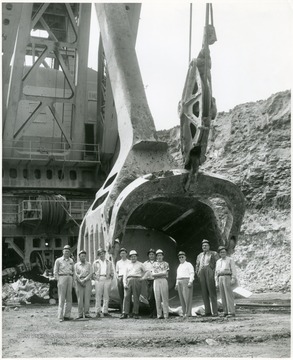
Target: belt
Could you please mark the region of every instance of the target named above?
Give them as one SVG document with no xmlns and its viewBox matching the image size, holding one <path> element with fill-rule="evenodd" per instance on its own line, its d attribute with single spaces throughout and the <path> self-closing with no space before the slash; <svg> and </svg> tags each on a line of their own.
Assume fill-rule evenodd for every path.
<svg viewBox="0 0 293 360">
<path fill-rule="evenodd" d="M 219 276 L 231 276 L 233 274 L 230 273 L 228 274 L 219 274 Z"/>
<path fill-rule="evenodd" d="M 129 276 L 126 278 L 131 279 L 129 278 L 134 278 L 141 279 L 141 277 L 139 276 Z"/>
<path fill-rule="evenodd" d="M 187 277 L 182 277 L 184 278 L 179 278 L 176 280 L 185 280 L 185 279 L 189 280 L 191 278 Z"/>
<path fill-rule="evenodd" d="M 58 276 L 74 276 L 71 274 L 58 274 Z"/>
<path fill-rule="evenodd" d="M 100 275 L 100 277 L 106 277 L 106 275 Z"/>
<path fill-rule="evenodd" d="M 118 278 L 122 278 L 123 276 L 124 275 L 119 275 Z"/>
</svg>

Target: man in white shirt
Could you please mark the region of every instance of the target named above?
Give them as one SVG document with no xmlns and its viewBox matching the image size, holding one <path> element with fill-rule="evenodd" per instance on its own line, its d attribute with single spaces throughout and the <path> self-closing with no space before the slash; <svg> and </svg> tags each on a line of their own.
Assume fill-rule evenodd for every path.
<svg viewBox="0 0 293 360">
<path fill-rule="evenodd" d="M 177 269 L 177 274 L 176 281 L 175 290 L 178 290 L 178 293 L 183 312 L 183 317 L 187 317 L 192 316 L 191 312 L 192 304 L 193 289 L 194 273 L 194 268 L 191 263 L 186 261 L 186 253 L 181 250 L 178 254 L 179 261 L 180 263 Z"/>
<path fill-rule="evenodd" d="M 120 308 L 122 314 L 123 312 L 123 308 L 124 292 L 123 275 L 126 269 L 127 265 L 131 263 L 132 262 L 128 259 L 127 258 L 127 251 L 125 248 L 121 248 L 119 252 L 121 259 L 122 260 L 117 261 L 116 266 L 116 272 L 118 277 L 118 281 L 117 283 L 118 287 L 118 291 L 120 300 Z"/>
<path fill-rule="evenodd" d="M 112 316 L 108 313 L 109 295 L 111 283 L 114 275 L 114 271 L 112 262 L 105 258 L 106 251 L 102 249 L 97 250 L 98 259 L 94 261 L 93 266 L 93 277 L 95 281 L 96 311 L 96 316 L 98 319 L 101 315 L 110 317 Z M 101 314 L 101 301 L 103 298 L 103 308 Z"/>
</svg>

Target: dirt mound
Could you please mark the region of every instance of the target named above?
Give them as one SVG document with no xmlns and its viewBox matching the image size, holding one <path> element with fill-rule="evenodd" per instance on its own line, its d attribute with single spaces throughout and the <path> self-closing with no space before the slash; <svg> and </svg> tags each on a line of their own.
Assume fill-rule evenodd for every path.
<svg viewBox="0 0 293 360">
<path fill-rule="evenodd" d="M 290 195 L 291 191 L 290 186 L 291 161 L 290 154 L 291 104 L 291 92 L 287 90 L 273 95 L 266 100 L 242 104 L 227 112 L 220 112 L 212 123 L 207 154 L 207 160 L 201 167 L 201 171 L 222 175 L 239 186 L 246 199 L 246 212 L 237 245 L 233 256 L 238 267 L 239 284 L 254 292 L 263 291 L 290 291 Z M 184 166 L 180 148 L 180 128 L 178 126 L 169 130 L 163 130 L 158 133 L 160 140 L 168 141 L 170 154 L 174 163 L 174 168 Z"/>
</svg>

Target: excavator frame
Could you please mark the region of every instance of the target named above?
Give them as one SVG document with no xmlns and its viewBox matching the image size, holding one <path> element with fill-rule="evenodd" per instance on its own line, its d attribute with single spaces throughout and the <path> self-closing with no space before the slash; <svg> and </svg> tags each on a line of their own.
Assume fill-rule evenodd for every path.
<svg viewBox="0 0 293 360">
<path fill-rule="evenodd" d="M 208 43 L 206 39 L 201 53 L 204 57 L 204 73 L 200 67 L 200 57 L 191 61 L 181 102 L 179 108 L 181 123 L 185 169 L 172 169 L 167 143 L 158 140 L 152 116 L 147 102 L 125 4 L 100 4 L 95 4 L 113 96 L 116 108 L 120 147 L 119 155 L 104 184 L 98 192 L 82 223 L 79 235 L 78 250 L 85 249 L 91 262 L 95 259 L 97 248 L 104 248 L 110 259 L 116 262 L 120 247 L 137 250 L 142 261 L 150 247 L 162 249 L 171 266 L 168 286 L 173 289 L 175 282 L 175 270 L 178 250 L 185 250 L 194 264 L 196 256 L 201 250 L 201 242 L 203 238 L 208 238 L 214 251 L 220 245 L 225 245 L 231 253 L 236 244 L 245 210 L 244 197 L 236 185 L 222 177 L 203 173 L 198 169 L 205 159 L 210 122 L 215 118 L 215 108 L 211 92 L 209 53 L 205 54 Z M 215 202 L 220 199 L 224 205 L 225 219 L 221 227 Z M 200 147 L 200 153 L 194 150 Z M 208 39 L 207 32 L 204 37 Z"/>
</svg>

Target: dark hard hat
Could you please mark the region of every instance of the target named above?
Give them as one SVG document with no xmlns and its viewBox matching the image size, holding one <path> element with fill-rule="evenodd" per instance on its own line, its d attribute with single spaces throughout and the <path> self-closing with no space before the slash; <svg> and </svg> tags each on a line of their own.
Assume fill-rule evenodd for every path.
<svg viewBox="0 0 293 360">
<path fill-rule="evenodd" d="M 97 251 L 97 255 L 99 255 L 103 253 L 105 253 L 107 252 L 103 249 L 99 248 Z"/>
<path fill-rule="evenodd" d="M 219 246 L 218 248 L 218 252 L 219 252 L 224 249 L 224 250 L 228 251 L 227 250 L 225 246 Z"/>
<path fill-rule="evenodd" d="M 86 251 L 85 250 L 81 250 L 81 252 L 80 250 L 78 255 L 85 254 L 86 254 Z"/>
<path fill-rule="evenodd" d="M 127 252 L 126 248 L 120 248 L 119 253 L 122 253 L 120 252 L 125 251 L 127 254 Z"/>
<path fill-rule="evenodd" d="M 147 254 L 148 256 L 151 252 L 152 253 L 156 254 L 156 251 L 152 248 L 148 250 Z"/>
<path fill-rule="evenodd" d="M 64 250 L 69 249 L 67 250 L 71 250 L 71 247 L 69 245 L 65 245 L 63 248 Z"/>
<path fill-rule="evenodd" d="M 205 243 L 210 244 L 208 240 L 207 239 L 203 239 L 202 241 L 202 245 Z"/>
<path fill-rule="evenodd" d="M 178 256 L 182 255 L 186 256 L 186 253 L 183 251 L 179 251 L 177 256 L 180 257 Z"/>
</svg>

